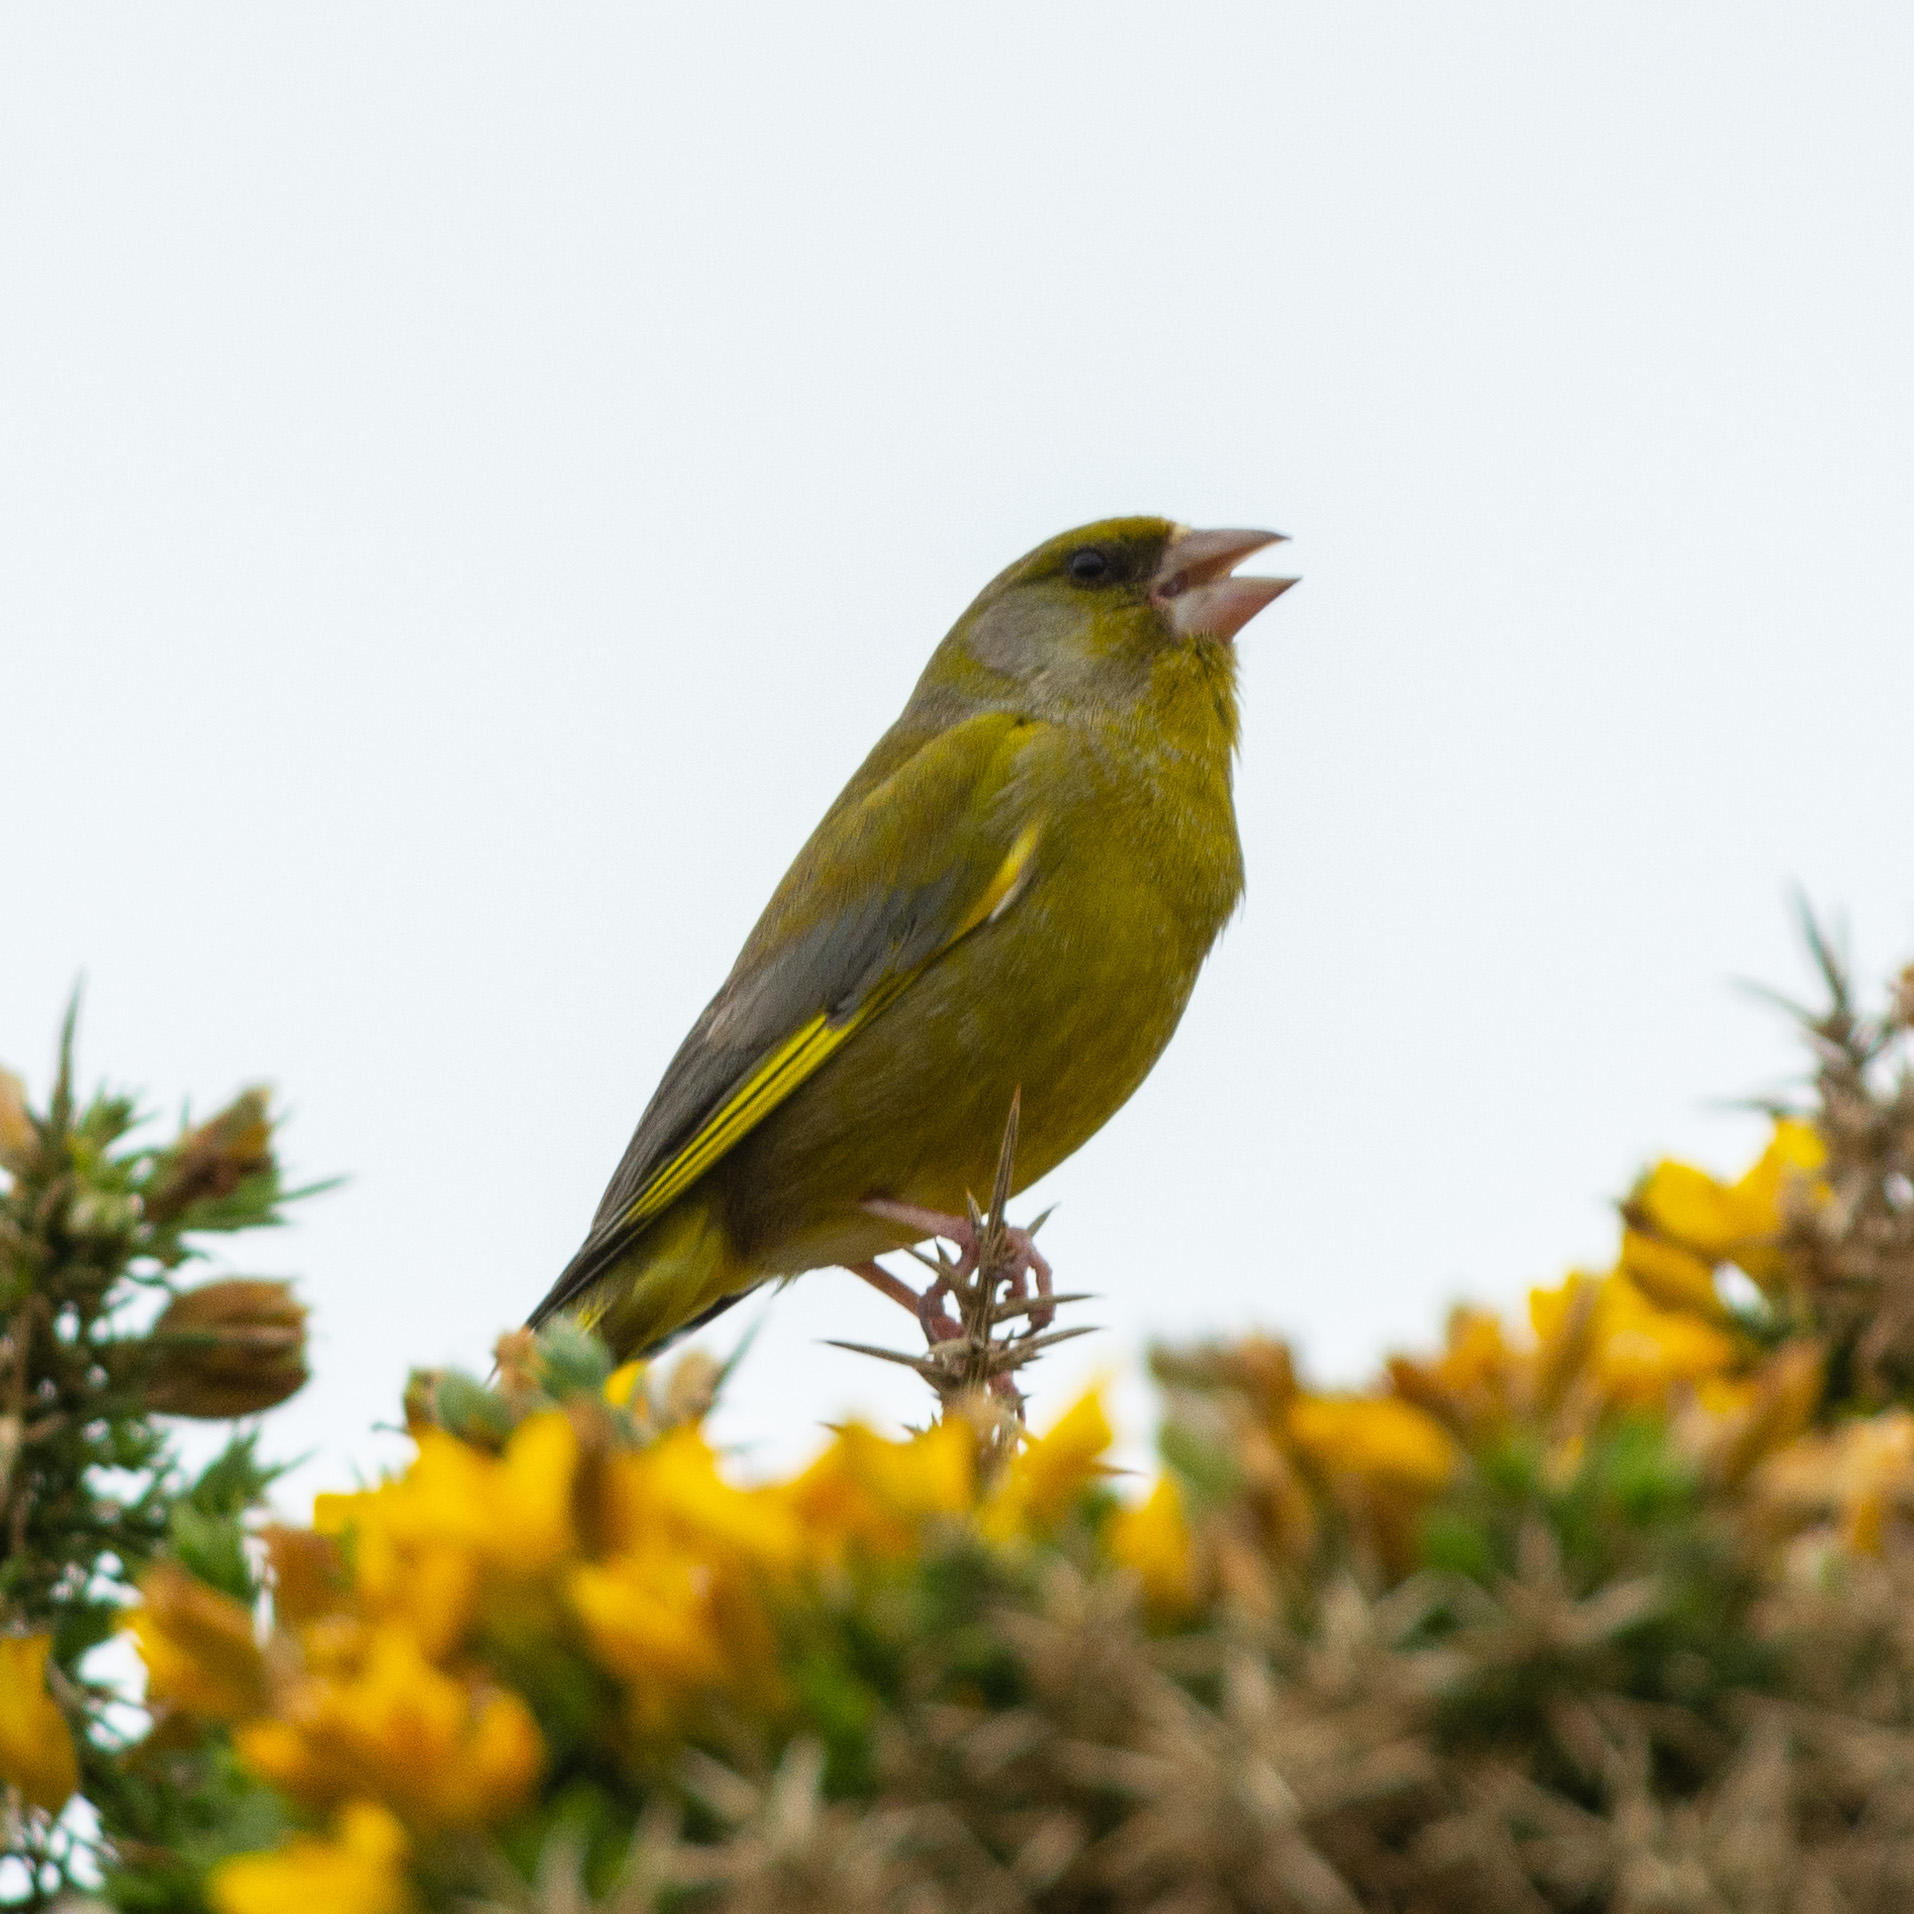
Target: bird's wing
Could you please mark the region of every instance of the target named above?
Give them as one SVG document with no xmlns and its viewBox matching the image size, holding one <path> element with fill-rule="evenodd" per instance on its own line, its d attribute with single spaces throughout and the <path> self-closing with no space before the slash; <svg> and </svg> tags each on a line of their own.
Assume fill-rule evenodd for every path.
<svg viewBox="0 0 1914 1914">
<path fill-rule="evenodd" d="M 725 985 L 699 1019 L 668 1068 L 602 1200 L 590 1235 L 531 1318 L 535 1326 L 573 1301 L 622 1256 L 643 1230 L 946 950 L 1008 907 L 1028 882 L 1042 822 L 1023 797 L 1018 767 L 1043 725 L 1008 714 L 976 716 L 929 739 L 887 776 L 829 813 L 780 886 Z"/>
</svg>

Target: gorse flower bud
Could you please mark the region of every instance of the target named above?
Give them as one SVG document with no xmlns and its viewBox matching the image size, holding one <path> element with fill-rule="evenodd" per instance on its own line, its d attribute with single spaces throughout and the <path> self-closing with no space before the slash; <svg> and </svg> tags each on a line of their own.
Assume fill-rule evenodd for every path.
<svg viewBox="0 0 1914 1914">
<path fill-rule="evenodd" d="M 65 1227 L 70 1237 L 93 1248 L 124 1243 L 132 1237 L 140 1222 L 141 1210 L 138 1199 L 130 1194 L 118 1191 L 81 1188 L 73 1197 L 66 1210 Z"/>
<path fill-rule="evenodd" d="M 282 1281 L 231 1279 L 210 1283 L 177 1296 L 156 1321 L 146 1343 L 145 1399 L 151 1411 L 204 1419 L 221 1419 L 257 1413 L 285 1401 L 306 1383 L 305 1328 L 307 1312 Z"/>
<path fill-rule="evenodd" d="M 227 1108 L 186 1133 L 158 1161 L 143 1193 L 145 1214 L 152 1222 L 165 1223 L 180 1219 L 197 1204 L 230 1196 L 250 1178 L 272 1172 L 270 1094 L 264 1087 L 245 1090 Z"/>
<path fill-rule="evenodd" d="M 0 1167 L 19 1174 L 30 1166 L 39 1148 L 39 1136 L 29 1112 L 22 1080 L 10 1071 L 0 1068 Z"/>
</svg>

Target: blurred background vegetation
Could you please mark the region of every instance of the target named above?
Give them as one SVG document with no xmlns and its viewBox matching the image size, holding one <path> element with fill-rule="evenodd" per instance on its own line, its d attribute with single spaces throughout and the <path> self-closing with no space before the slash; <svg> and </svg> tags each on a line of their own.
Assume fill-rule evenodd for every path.
<svg viewBox="0 0 1914 1914">
<path fill-rule="evenodd" d="M 258 1416 L 303 1381 L 304 1312 L 280 1283 L 182 1280 L 213 1235 L 274 1224 L 284 1202 L 268 1098 L 255 1091 L 161 1145 L 143 1144 L 130 1100 L 75 1095 L 71 1024 L 45 1105 L 0 1077 L 0 1777 L 6 1789 L 0 1901 L 236 1914 L 586 1914 L 586 1910 L 1270 1910 L 1590 1910 L 1888 1914 L 1914 1899 L 1914 972 L 1866 1008 L 1818 938 L 1825 1000 L 1798 1013 L 1811 1068 L 1740 1175 L 1656 1163 L 1620 1201 L 1615 1261 L 1532 1294 L 1525 1322 L 1461 1307 L 1433 1349 L 1393 1358 L 1366 1391 L 1318 1393 L 1270 1338 L 1158 1350 L 1162 1471 L 1151 1483 L 1114 1475 L 1100 1400 L 1044 1406 L 1026 1439 L 1006 1395 L 944 1386 L 906 1440 L 847 1425 L 788 1480 L 746 1482 L 702 1434 L 721 1376 L 701 1354 L 614 1370 L 600 1346 L 568 1329 L 502 1340 L 495 1375 L 418 1374 L 403 1404 L 416 1454 L 393 1480 L 317 1500 L 309 1527 L 271 1520 Z M 241 1419 L 208 1467 L 183 1467 L 169 1418 Z M 145 1667 L 143 1704 L 115 1674 L 113 1636 L 130 1633 Z M 988 1291 L 967 1319 L 998 1335 Z"/>
</svg>

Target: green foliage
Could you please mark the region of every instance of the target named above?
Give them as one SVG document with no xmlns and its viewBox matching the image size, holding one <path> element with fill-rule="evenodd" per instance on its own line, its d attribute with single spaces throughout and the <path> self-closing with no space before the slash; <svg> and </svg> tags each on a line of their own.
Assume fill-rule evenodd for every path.
<svg viewBox="0 0 1914 1914">
<path fill-rule="evenodd" d="M 278 1224 L 290 1199 L 274 1157 L 266 1094 L 248 1090 L 218 1115 L 159 1144 L 137 1139 L 145 1122 L 132 1099 L 105 1090 L 82 1102 L 74 1080 L 74 1012 L 68 1012 L 53 1089 L 43 1109 L 31 1109 L 17 1081 L 0 1073 L 0 1634 L 51 1635 L 50 1686 L 65 1710 L 85 1796 L 96 1808 L 106 1849 L 185 1853 L 216 1827 L 222 1839 L 277 1825 L 275 1804 L 241 1779 L 225 1749 L 129 1759 L 116 1689 L 90 1678 L 89 1657 L 114 1634 L 144 1572 L 165 1556 L 242 1601 L 259 1595 L 245 1528 L 275 1472 L 259 1460 L 256 1434 L 241 1433 L 194 1479 L 182 1473 L 169 1429 L 149 1411 L 149 1392 L 193 1404 L 194 1366 L 146 1333 L 156 1304 L 180 1296 L 216 1305 L 236 1287 L 248 1298 L 281 1286 L 213 1284 L 182 1292 L 176 1273 L 206 1254 L 205 1238 Z M 100 1864 L 92 1849 L 38 1810 L 6 1817 L 7 1905 L 35 1905 Z M 279 1302 L 282 1374 L 270 1386 L 279 1395 L 302 1380 L 295 1305 Z M 131 1906 L 186 1906 L 158 1884 L 179 1869 L 168 1860 L 142 1886 L 138 1871 L 116 1873 Z M 231 1329 L 207 1336 L 231 1362 Z"/>
</svg>

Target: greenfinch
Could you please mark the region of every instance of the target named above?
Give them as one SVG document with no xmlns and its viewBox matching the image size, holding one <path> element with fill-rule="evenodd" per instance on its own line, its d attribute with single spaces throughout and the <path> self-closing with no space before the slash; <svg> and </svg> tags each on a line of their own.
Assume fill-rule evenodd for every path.
<svg viewBox="0 0 1914 1914">
<path fill-rule="evenodd" d="M 764 1282 L 831 1265 L 870 1269 L 876 1255 L 940 1233 L 964 1241 L 967 1192 L 989 1187 L 1007 1108 L 1022 1095 L 1016 1188 L 1043 1176 L 1091 1137 L 1138 1088 L 1175 1031 L 1204 958 L 1243 894 L 1244 872 L 1231 788 L 1239 725 L 1234 634 L 1294 580 L 1231 574 L 1278 533 L 1190 530 L 1158 517 L 1097 522 L 1043 543 L 988 585 L 937 647 L 903 711 L 833 803 L 785 875 L 723 984 L 666 1069 L 579 1249 L 530 1319 L 534 1327 L 561 1312 L 601 1334 L 624 1360 L 703 1323 Z"/>
</svg>

